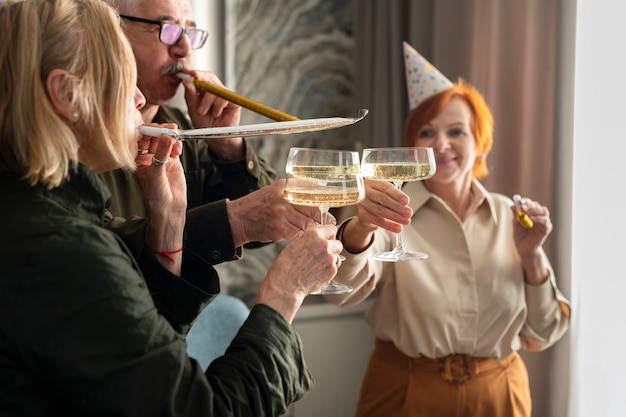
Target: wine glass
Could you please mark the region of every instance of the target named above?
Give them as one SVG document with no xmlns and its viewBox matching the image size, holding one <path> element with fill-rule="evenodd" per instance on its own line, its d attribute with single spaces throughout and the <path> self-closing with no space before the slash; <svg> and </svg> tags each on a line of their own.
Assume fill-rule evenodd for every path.
<svg viewBox="0 0 626 417">
<path fill-rule="evenodd" d="M 289 152 L 286 167 L 287 177 L 284 190 L 284 198 L 292 204 L 319 207 L 321 219 L 319 224 L 323 224 L 324 218 L 330 207 L 339 207 L 353 205 L 363 200 L 365 195 L 363 179 L 360 173 L 359 153 L 352 151 L 292 147 Z M 332 281 L 329 285 L 311 294 L 338 294 L 352 291 L 352 287 Z"/>
<path fill-rule="evenodd" d="M 432 148 L 420 147 L 393 147 L 389 148 L 370 148 L 363 151 L 361 166 L 361 172 L 364 178 L 388 181 L 392 182 L 397 189 L 401 189 L 403 183 L 409 181 L 424 180 L 430 178 L 435 173 L 436 165 Z M 403 247 L 401 233 L 397 233 L 395 247 L 391 251 L 374 254 L 373 259 L 381 261 L 392 262 L 427 259 L 428 255 L 421 252 L 408 251 Z"/>
</svg>

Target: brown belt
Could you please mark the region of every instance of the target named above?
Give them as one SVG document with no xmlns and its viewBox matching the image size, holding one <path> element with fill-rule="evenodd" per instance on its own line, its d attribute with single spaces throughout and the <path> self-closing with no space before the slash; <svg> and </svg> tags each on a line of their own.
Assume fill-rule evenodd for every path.
<svg viewBox="0 0 626 417">
<path fill-rule="evenodd" d="M 423 357 L 414 358 L 406 355 L 397 349 L 393 343 L 376 339 L 376 350 L 387 358 L 391 359 L 397 362 L 401 361 L 406 363 L 409 370 L 417 370 L 434 372 L 438 372 L 443 379 L 448 382 L 457 385 L 461 385 L 470 382 L 479 374 L 498 369 L 505 369 L 515 360 L 520 356 L 515 351 L 506 358 L 502 360 L 498 360 L 493 358 L 487 358 L 475 357 L 463 354 L 454 354 L 439 358 L 434 359 Z"/>
</svg>

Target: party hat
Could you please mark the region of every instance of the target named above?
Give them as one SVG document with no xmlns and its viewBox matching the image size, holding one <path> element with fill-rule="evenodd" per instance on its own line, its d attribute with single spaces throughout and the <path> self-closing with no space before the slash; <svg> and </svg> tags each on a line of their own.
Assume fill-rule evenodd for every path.
<svg viewBox="0 0 626 417">
<path fill-rule="evenodd" d="M 453 83 L 449 80 L 428 61 L 406 42 L 403 42 L 407 87 L 410 109 L 414 109 L 421 102 L 432 95 L 452 87 Z"/>
</svg>

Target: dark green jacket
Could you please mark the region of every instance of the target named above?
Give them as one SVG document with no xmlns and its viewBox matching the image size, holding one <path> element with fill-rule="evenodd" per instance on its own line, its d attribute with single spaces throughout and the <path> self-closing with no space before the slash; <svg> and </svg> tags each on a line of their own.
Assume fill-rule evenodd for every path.
<svg viewBox="0 0 626 417">
<path fill-rule="evenodd" d="M 246 144 L 246 155 L 244 159 L 233 162 L 218 161 L 211 153 L 203 140 L 184 141 L 181 159 L 185 172 L 188 196 L 188 210 L 185 239 L 185 247 L 201 256 L 214 265 L 241 257 L 241 249 L 234 246 L 226 209 L 226 199 L 236 199 L 273 182 L 277 177 L 277 173 Z M 129 219 L 132 215 L 145 216 L 140 189 L 133 174 L 121 169 L 100 174 L 101 178 L 109 188 L 113 196 L 109 209 L 114 216 Z M 177 108 L 162 106 L 153 120 L 157 123 L 176 123 L 180 129 L 193 128 L 185 115 Z"/>
<path fill-rule="evenodd" d="M 0 415 L 4 417 L 19 416 L 47 417 L 150 416 L 278 416 L 312 387 L 312 380 L 303 360 L 300 340 L 291 326 L 275 311 L 263 305 L 255 306 L 225 355 L 214 361 L 204 375 L 196 361 L 188 357 L 183 336 L 175 329 L 187 326 L 218 289 L 216 273 L 211 266 L 191 253 L 185 253 L 181 278 L 173 276 L 140 248 L 136 258 L 118 235 L 103 227 L 105 207 L 110 195 L 92 171 L 79 164 L 69 180 L 56 189 L 33 187 L 16 177 L 0 162 L 0 358 Z M 153 299 L 162 304 L 158 310 Z"/>
</svg>

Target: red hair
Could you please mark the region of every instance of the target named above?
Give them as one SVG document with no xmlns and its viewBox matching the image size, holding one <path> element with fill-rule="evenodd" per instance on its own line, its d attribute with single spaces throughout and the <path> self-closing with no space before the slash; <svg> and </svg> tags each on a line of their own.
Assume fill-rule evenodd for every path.
<svg viewBox="0 0 626 417">
<path fill-rule="evenodd" d="M 470 127 L 476 142 L 477 155 L 482 157 L 477 157 L 473 169 L 473 177 L 477 179 L 485 178 L 489 172 L 486 161 L 493 144 L 494 119 L 491 111 L 480 92 L 460 78 L 451 88 L 429 97 L 412 110 L 406 118 L 404 132 L 404 146 L 413 146 L 417 132 L 439 114 L 447 105 L 453 97 L 458 97 L 465 101 L 469 108 L 472 115 L 471 125 Z"/>
</svg>

